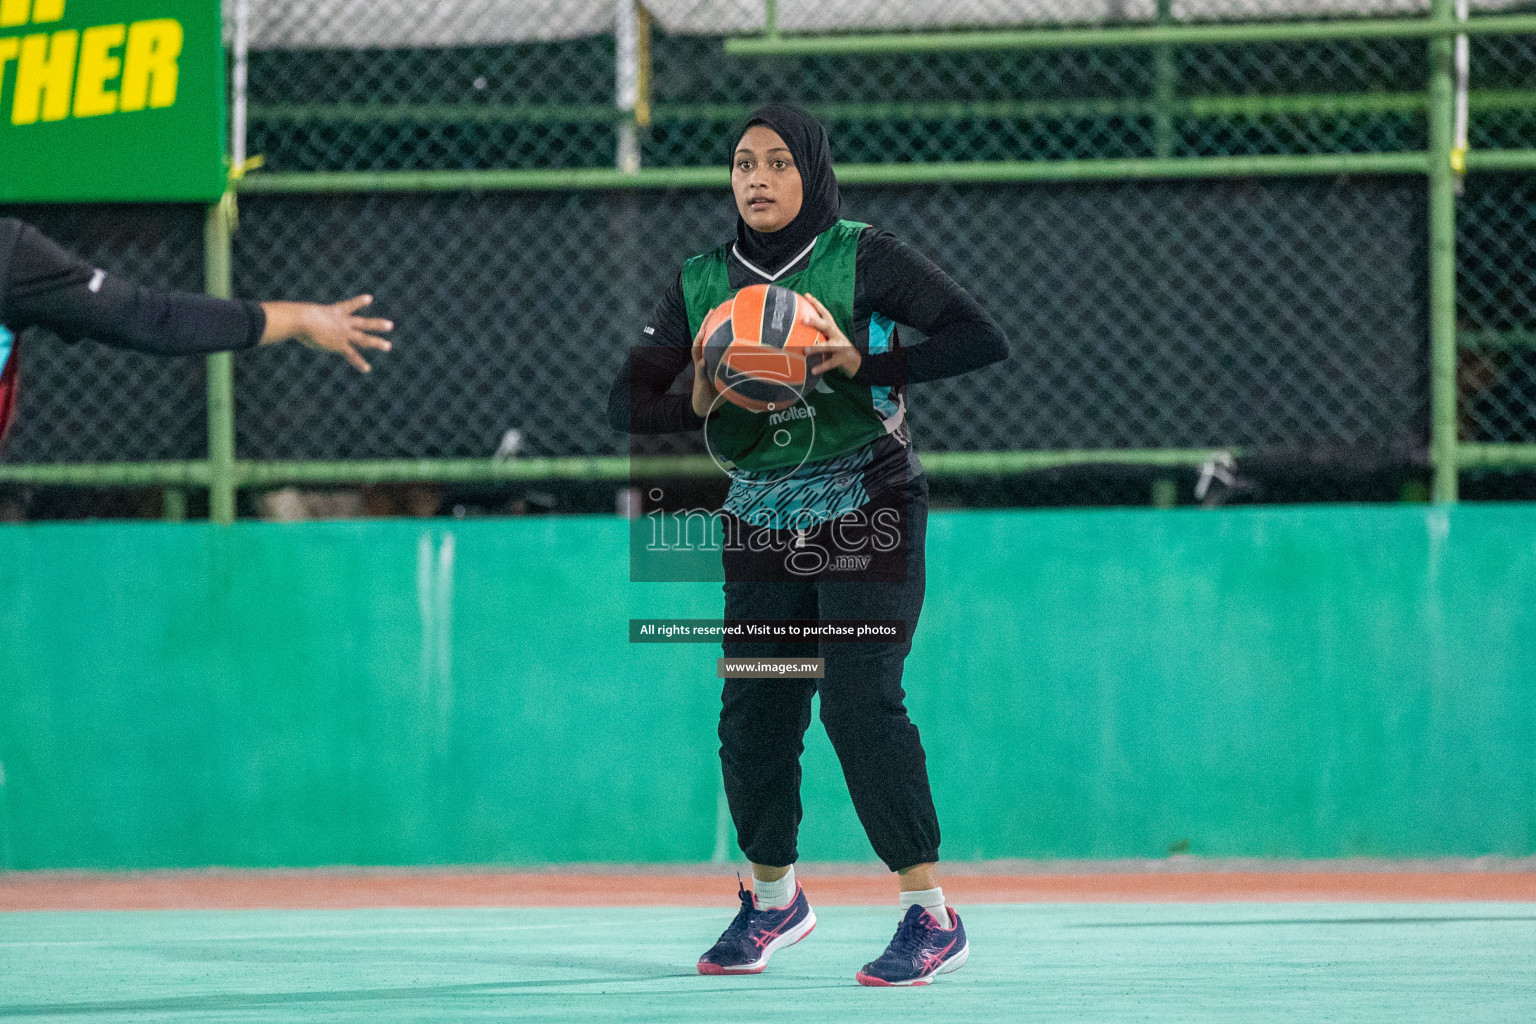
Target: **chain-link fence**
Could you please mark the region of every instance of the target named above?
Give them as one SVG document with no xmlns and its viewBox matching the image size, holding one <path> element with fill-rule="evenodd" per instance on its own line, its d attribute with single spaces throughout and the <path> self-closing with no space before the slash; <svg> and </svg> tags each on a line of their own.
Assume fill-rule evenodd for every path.
<svg viewBox="0 0 1536 1024">
<path fill-rule="evenodd" d="M 1014 343 L 1014 359 L 984 373 L 923 385 L 913 397 L 915 438 L 924 451 L 1236 447 L 1318 452 L 1369 449 L 1411 459 L 1427 431 L 1423 186 L 1410 180 L 1358 180 L 847 188 L 845 213 L 887 228 L 925 252 L 986 303 Z M 606 426 L 606 397 L 625 350 L 685 257 L 730 236 L 735 214 L 729 196 L 714 191 L 453 194 L 448 196 L 266 197 L 245 204 L 236 251 L 238 280 L 259 294 L 288 294 L 324 279 L 336 295 L 371 287 L 396 323 L 401 347 L 367 378 L 298 350 L 261 351 L 238 359 L 239 451 L 243 457 L 276 460 L 490 456 L 508 429 L 521 431 L 525 454 L 538 456 L 622 454 L 628 446 Z"/>
<path fill-rule="evenodd" d="M 640 164 L 649 167 L 720 165 L 731 130 L 766 97 L 802 103 L 826 121 L 841 162 L 983 161 L 1423 151 L 1425 144 L 1427 45 L 1416 39 L 1131 48 L 745 57 L 721 59 L 719 38 L 668 35 L 652 32 L 649 120 L 637 139 Z M 629 115 L 615 104 L 615 43 L 611 37 L 470 47 L 256 52 L 251 61 L 251 144 L 272 170 L 297 172 L 614 167 Z M 1536 39 L 1517 37 L 1477 41 L 1472 96 L 1476 148 L 1530 148 L 1536 135 L 1536 102 L 1528 68 L 1536 56 Z"/>
<path fill-rule="evenodd" d="M 1459 313 L 1460 363 L 1458 367 L 1460 435 L 1466 441 L 1536 444 L 1536 177 L 1489 176 L 1470 179 L 1461 207 L 1459 250 L 1462 255 Z"/>
<path fill-rule="evenodd" d="M 1305 161 L 1337 156 L 1422 158 L 1430 148 L 1431 43 L 1422 38 L 1351 38 L 1125 46 L 725 55 L 721 36 L 733 33 L 1017 28 L 1040 24 L 1185 25 L 1260 19 L 1425 15 L 1427 2 L 983 0 L 939 6 L 901 0 L 677 0 L 637 8 L 604 0 L 484 0 L 456 3 L 251 2 L 248 144 L 289 194 L 244 194 L 233 249 L 234 290 L 242 296 L 335 299 L 367 289 L 396 324 L 396 349 L 366 377 L 300 348 L 263 349 L 235 359 L 236 457 L 253 462 L 489 459 L 516 430 L 521 458 L 617 457 L 630 449 L 605 424 L 606 392 L 626 348 L 683 258 L 731 236 L 734 213 L 727 191 L 644 176 L 721 165 L 741 117 L 764 100 L 802 102 L 827 122 L 839 166 L 857 168 L 844 214 L 886 227 L 920 248 L 977 294 L 1007 330 L 1015 357 L 978 375 L 914 387 L 910 400 L 915 441 L 923 452 L 1078 453 L 1080 465 L 1016 476 L 954 475 L 950 502 L 1043 504 L 1190 499 L 1204 451 L 1234 451 L 1240 468 L 1231 495 L 1266 500 L 1391 499 L 1423 492 L 1432 438 L 1430 227 L 1424 163 L 1365 170 Z M 1458 437 L 1463 443 L 1536 444 L 1536 176 L 1473 171 L 1458 202 Z M 202 459 L 206 450 L 202 363 L 166 362 L 40 338 L 27 344 L 27 381 L 18 425 L 0 462 L 34 464 Z M 110 270 L 155 283 L 197 288 L 202 258 L 202 210 L 124 206 L 11 209 Z M 1467 139 L 1471 152 L 1536 150 L 1536 35 L 1489 35 L 1471 40 Z M 641 173 L 580 187 L 393 185 L 392 172 L 549 172 L 577 169 Z M 989 164 L 992 181 L 903 183 L 913 165 Z M 1295 159 L 1236 178 L 1182 169 L 1227 157 Z M 1069 159 L 1077 181 L 1009 181 Z M 1093 181 L 1103 160 L 1124 161 L 1138 180 Z M 344 192 L 295 176 L 362 171 Z M 1536 9 L 1494 1 L 1470 5 L 1474 16 Z"/>
</svg>

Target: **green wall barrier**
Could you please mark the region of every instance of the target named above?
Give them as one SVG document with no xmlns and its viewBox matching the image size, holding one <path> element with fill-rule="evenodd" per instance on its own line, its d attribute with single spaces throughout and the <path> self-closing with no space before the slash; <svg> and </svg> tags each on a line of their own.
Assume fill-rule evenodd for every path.
<svg viewBox="0 0 1536 1024">
<path fill-rule="evenodd" d="M 714 646 L 628 644 L 627 618 L 719 616 L 718 584 L 629 584 L 625 522 L 605 517 L 507 520 L 235 525 L 49 525 L 0 528 L 0 866 L 42 868 L 701 861 L 737 853 L 721 813 L 714 721 L 719 698 Z M 1536 506 L 935 513 L 930 527 L 930 592 L 907 672 L 910 705 L 928 750 L 948 858 L 1230 856 L 1420 856 L 1536 853 Z M 809 860 L 871 860 L 820 724 L 808 740 L 802 856 Z"/>
</svg>

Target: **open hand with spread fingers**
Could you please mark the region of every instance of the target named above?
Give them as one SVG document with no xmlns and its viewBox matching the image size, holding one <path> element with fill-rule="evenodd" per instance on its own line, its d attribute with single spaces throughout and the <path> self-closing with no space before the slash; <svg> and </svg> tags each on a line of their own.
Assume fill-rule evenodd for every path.
<svg viewBox="0 0 1536 1024">
<path fill-rule="evenodd" d="M 358 349 L 386 352 L 391 349 L 391 343 L 377 335 L 394 329 L 392 322 L 386 319 L 358 316 L 358 311 L 372 303 L 372 296 L 364 294 L 329 305 L 294 302 L 265 302 L 261 304 L 268 320 L 259 344 L 266 345 L 294 339 L 309 348 L 341 354 L 360 372 L 369 372 L 371 368 Z"/>
</svg>

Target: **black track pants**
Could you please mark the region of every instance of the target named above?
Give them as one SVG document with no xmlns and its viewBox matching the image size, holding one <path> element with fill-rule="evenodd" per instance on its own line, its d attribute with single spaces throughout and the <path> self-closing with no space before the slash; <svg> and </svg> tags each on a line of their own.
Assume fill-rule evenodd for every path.
<svg viewBox="0 0 1536 1024">
<path fill-rule="evenodd" d="M 742 851 L 754 863 L 780 867 L 796 862 L 803 737 L 809 725 L 813 693 L 821 693 L 820 716 L 841 764 L 855 809 L 877 855 L 894 871 L 937 860 L 940 835 L 919 734 L 905 709 L 902 670 L 923 602 L 927 480 L 920 475 L 908 485 L 904 496 L 906 579 L 900 582 L 869 582 L 843 579 L 763 580 L 726 554 L 725 619 L 903 619 L 908 623 L 905 643 L 727 641 L 723 645 L 725 657 L 825 658 L 825 679 L 726 679 L 719 733 L 725 788 Z"/>
</svg>

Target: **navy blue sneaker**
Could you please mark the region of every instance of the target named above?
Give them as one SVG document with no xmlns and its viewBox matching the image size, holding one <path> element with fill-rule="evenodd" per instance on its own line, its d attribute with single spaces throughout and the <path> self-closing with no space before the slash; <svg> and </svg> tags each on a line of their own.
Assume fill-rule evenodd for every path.
<svg viewBox="0 0 1536 1024">
<path fill-rule="evenodd" d="M 785 908 L 758 909 L 754 894 L 739 883 L 740 910 L 714 946 L 699 959 L 697 967 L 699 974 L 712 975 L 761 973 L 776 950 L 796 943 L 811 933 L 816 925 L 816 918 L 798 882 L 794 900 Z"/>
<path fill-rule="evenodd" d="M 926 985 L 936 976 L 954 971 L 963 966 L 968 957 L 968 943 L 959 915 L 951 909 L 947 912 L 953 917 L 953 927 L 947 929 L 929 912 L 921 906 L 913 904 L 900 924 L 892 941 L 882 956 L 870 963 L 857 973 L 856 980 L 865 986 L 897 986 Z"/>
</svg>

